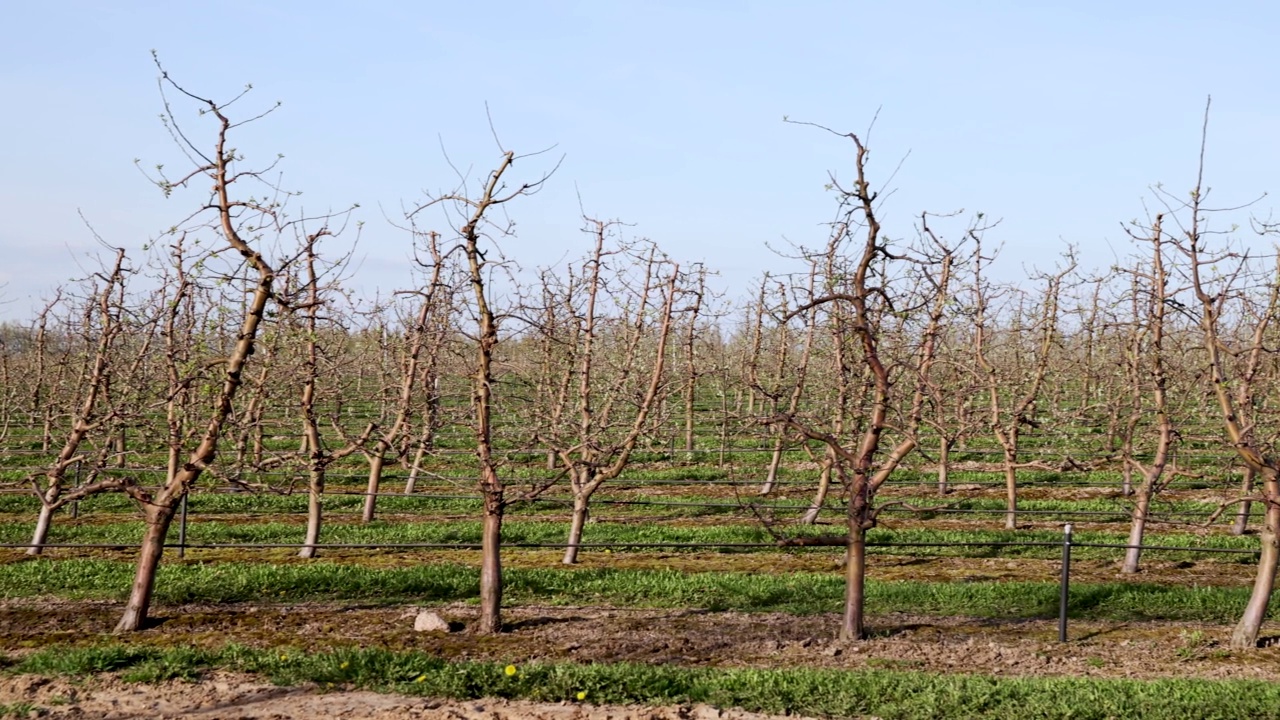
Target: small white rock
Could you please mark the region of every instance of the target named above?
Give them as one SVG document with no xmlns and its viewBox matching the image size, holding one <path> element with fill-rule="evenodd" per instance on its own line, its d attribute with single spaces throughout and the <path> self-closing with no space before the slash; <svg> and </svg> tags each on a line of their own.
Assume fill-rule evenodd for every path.
<svg viewBox="0 0 1280 720">
<path fill-rule="evenodd" d="M 417 632 L 450 631 L 449 623 L 433 611 L 422 611 L 417 614 L 414 624 L 414 630 Z"/>
</svg>

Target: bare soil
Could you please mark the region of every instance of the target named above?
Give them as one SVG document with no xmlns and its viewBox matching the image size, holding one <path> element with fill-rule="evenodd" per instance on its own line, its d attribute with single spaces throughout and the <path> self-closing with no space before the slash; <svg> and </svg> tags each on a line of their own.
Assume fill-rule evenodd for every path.
<svg viewBox="0 0 1280 720">
<path fill-rule="evenodd" d="M 839 616 L 601 607 L 521 606 L 505 612 L 506 632 L 485 637 L 469 631 L 479 612 L 474 605 L 456 604 L 433 608 L 462 631 L 414 633 L 412 627 L 418 608 L 320 603 L 287 605 L 265 604 L 192 605 L 161 608 L 151 629 L 115 639 L 143 645 L 220 647 L 230 642 L 259 647 L 289 647 L 306 653 L 346 646 L 415 650 L 441 657 L 520 664 L 532 661 L 573 662 L 628 662 L 726 667 L 818 667 L 852 669 L 871 667 L 1025 676 L 1056 675 L 1141 678 L 1177 677 L 1280 679 L 1280 648 L 1273 638 L 1255 651 L 1240 653 L 1227 650 L 1229 626 L 1194 623 L 1072 621 L 1069 643 L 1058 643 L 1055 621 L 982 619 L 895 614 L 871 617 L 873 639 L 858 643 L 835 640 Z M 0 648 L 13 655 L 53 644 L 94 644 L 109 638 L 120 608 L 114 603 L 69 601 L 16 602 L 0 602 Z"/>
<path fill-rule="evenodd" d="M 835 640 L 838 616 L 581 607 L 521 607 L 508 610 L 506 632 L 484 637 L 468 631 L 478 616 L 475 606 L 460 604 L 432 608 L 462 630 L 415 633 L 412 629 L 417 607 L 380 607 L 327 604 L 280 605 L 274 604 L 162 607 L 154 627 L 118 640 L 142 645 L 219 647 L 231 643 L 318 652 L 344 646 L 415 650 L 442 657 L 518 664 L 532 662 L 627 662 L 725 667 L 873 668 L 1009 676 L 1078 676 L 1138 678 L 1249 678 L 1280 682 L 1280 639 L 1272 638 L 1255 652 L 1239 653 L 1226 650 L 1229 626 L 1158 622 L 1126 623 L 1072 622 L 1069 643 L 1058 643 L 1055 622 L 896 615 L 872 617 L 874 638 L 860 643 Z M 578 718 L 733 719 L 756 720 L 767 716 L 702 707 L 637 708 L 490 700 L 459 702 L 310 687 L 276 688 L 256 679 L 215 671 L 198 683 L 129 684 L 109 675 L 77 680 L 24 677 L 0 678 L 0 706 L 27 708 L 51 717 L 342 718 Z M 120 609 L 113 603 L 68 601 L 0 602 L 0 635 L 5 653 L 15 657 L 54 643 L 89 644 L 106 641 Z"/>
<path fill-rule="evenodd" d="M 20 703 L 32 706 L 28 716 L 55 718 L 96 718 L 119 720 L 135 718 L 225 720 L 311 720 L 317 718 L 343 718 L 349 720 L 515 720 L 772 720 L 776 717 L 737 710 L 721 710 L 703 705 L 680 707 L 598 706 L 587 703 L 540 703 L 489 698 L 475 701 L 459 701 L 350 690 L 322 692 L 316 687 L 281 688 L 248 677 L 229 673 L 214 673 L 198 683 L 172 682 L 148 685 L 125 683 L 109 675 L 82 681 L 24 676 L 0 679 L 0 705 Z"/>
</svg>

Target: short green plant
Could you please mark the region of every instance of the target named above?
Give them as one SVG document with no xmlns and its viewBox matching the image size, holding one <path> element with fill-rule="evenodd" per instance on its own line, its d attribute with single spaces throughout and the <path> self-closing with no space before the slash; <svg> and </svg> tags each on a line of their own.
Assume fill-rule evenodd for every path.
<svg viewBox="0 0 1280 720">
<path fill-rule="evenodd" d="M 0 718 L 25 718 L 39 712 L 39 707 L 29 702 L 21 701 L 13 703 L 0 703 Z"/>
<path fill-rule="evenodd" d="M 55 666 L 63 673 L 83 674 L 100 671 L 103 657 L 115 658 L 116 669 L 128 675 L 133 667 L 159 662 L 175 669 L 185 666 L 193 673 L 207 667 L 259 674 L 281 685 L 313 683 L 321 687 L 352 687 L 417 695 L 466 699 L 485 697 L 522 698 L 536 701 L 658 705 L 703 703 L 769 713 L 793 713 L 829 717 L 872 716 L 900 718 L 1085 718 L 1280 718 L 1280 685 L 1260 681 L 1179 679 L 1144 681 L 1065 677 L 1000 678 L 976 675 L 948 675 L 881 669 L 855 671 L 803 668 L 765 669 L 679 667 L 675 665 L 526 663 L 511 674 L 503 664 L 445 660 L 425 653 L 359 649 L 303 654 L 288 649 L 230 646 L 198 656 L 179 648 L 136 654 L 113 644 L 88 648 L 48 648 L 29 657 L 9 672 L 44 674 Z"/>
<path fill-rule="evenodd" d="M 835 573 L 795 573 L 772 575 L 741 572 L 696 572 L 602 568 L 509 568 L 506 575 L 506 598 L 510 603 L 597 604 L 637 607 L 693 607 L 714 610 L 762 611 L 807 614 L 838 611 L 844 592 L 843 578 Z M 478 570 L 470 566 L 446 564 L 390 568 L 377 568 L 324 561 L 276 565 L 234 562 L 162 566 L 157 584 L 156 603 L 255 602 L 267 597 L 283 602 L 360 600 L 385 603 L 474 601 L 478 595 Z M 900 612 L 977 617 L 1053 618 L 1057 616 L 1059 587 L 1056 582 L 867 582 L 868 609 L 871 614 Z M 1219 623 L 1231 623 L 1247 601 L 1249 587 L 1197 587 L 1136 583 L 1074 583 L 1071 589 L 1073 618 L 1131 621 L 1156 619 Z M 0 564 L 0 597 L 58 597 L 72 599 L 119 599 L 129 589 L 133 565 L 120 561 L 73 559 Z M 1280 610 L 1279 596 L 1273 602 L 1273 612 Z"/>
<path fill-rule="evenodd" d="M 1208 638 L 1204 632 L 1200 630 L 1188 631 L 1184 630 L 1179 633 L 1179 643 L 1175 653 L 1179 659 L 1186 661 L 1201 659 L 1210 655 L 1216 643 Z"/>
</svg>

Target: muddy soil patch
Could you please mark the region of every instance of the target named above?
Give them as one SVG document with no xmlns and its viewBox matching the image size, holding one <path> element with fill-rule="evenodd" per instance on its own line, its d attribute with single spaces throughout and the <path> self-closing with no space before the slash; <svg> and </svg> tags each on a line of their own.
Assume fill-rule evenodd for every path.
<svg viewBox="0 0 1280 720">
<path fill-rule="evenodd" d="M 864 642 L 837 641 L 838 616 L 834 613 L 804 616 L 786 614 L 587 607 L 520 606 L 506 611 L 507 631 L 496 635 L 477 635 L 466 629 L 458 632 L 413 632 L 417 608 L 330 604 L 185 606 L 160 609 L 157 623 L 143 632 L 117 637 L 110 635 L 120 609 L 115 604 L 95 602 L 9 602 L 0 603 L 0 649 L 15 657 L 52 644 L 87 645 L 113 641 L 162 647 L 185 646 L 219 648 L 229 643 L 314 653 L 348 647 L 417 651 L 443 658 L 517 664 L 531 662 L 630 662 L 687 666 L 877 668 L 1015 676 L 1052 676 L 1254 678 L 1280 682 L 1280 647 L 1265 647 L 1248 653 L 1227 650 L 1230 626 L 1199 623 L 1072 621 L 1069 643 L 1058 643 L 1056 622 L 1047 620 L 987 619 L 888 614 L 871 617 L 872 639 Z M 464 628 L 474 627 L 479 611 L 472 605 L 455 604 L 431 608 Z"/>
</svg>

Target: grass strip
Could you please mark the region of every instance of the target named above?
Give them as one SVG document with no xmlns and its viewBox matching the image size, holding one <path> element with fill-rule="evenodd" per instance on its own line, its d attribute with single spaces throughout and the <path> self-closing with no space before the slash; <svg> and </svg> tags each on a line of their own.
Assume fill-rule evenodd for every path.
<svg viewBox="0 0 1280 720">
<path fill-rule="evenodd" d="M 773 543 L 773 538 L 760 526 L 743 524 L 694 527 L 674 527 L 665 525 L 596 523 L 587 530 L 583 541 L 593 543 L 690 543 L 693 550 L 702 550 L 704 545 L 743 543 Z M 478 544 L 481 539 L 481 524 L 475 521 L 391 522 L 380 521 L 367 524 L 330 524 L 324 530 L 322 542 L 340 543 L 413 542 L 453 544 Z M 303 526 L 299 523 L 243 523 L 216 521 L 198 521 L 188 524 L 188 543 L 301 543 Z M 144 526 L 139 520 L 131 522 L 52 526 L 49 543 L 139 543 Z M 550 522 L 508 521 L 503 524 L 503 542 L 511 544 L 564 544 L 568 532 L 568 523 Z M 9 524 L 0 526 L 0 543 L 24 543 L 30 541 L 30 526 Z M 830 530 L 808 527 L 803 532 L 809 535 L 824 533 Z"/>
<path fill-rule="evenodd" d="M 8 673 L 73 676 L 112 671 L 129 681 L 193 680 L 212 668 L 256 674 L 282 686 L 315 683 L 324 688 L 348 688 L 457 699 L 492 697 L 550 702 L 661 705 L 704 703 L 723 708 L 738 707 L 752 712 L 791 713 L 831 717 L 872 716 L 904 719 L 954 717 L 1024 720 L 1035 718 L 1280 718 L 1280 685 L 1260 681 L 1164 679 L 1148 681 L 1065 677 L 1002 678 L 886 670 L 690 668 L 670 665 L 531 663 L 517 667 L 491 663 L 446 660 L 423 653 L 355 648 L 306 655 L 287 649 L 254 649 L 231 645 L 218 650 L 166 649 L 109 644 L 84 648 L 47 648 L 10 666 Z"/>
<path fill-rule="evenodd" d="M 837 573 L 795 573 L 772 575 L 737 572 L 688 573 L 675 569 L 661 571 L 610 568 L 544 569 L 509 568 L 504 572 L 505 598 L 510 604 L 598 604 L 640 607 L 696 607 L 719 611 L 768 611 L 807 614 L 838 611 L 843 605 L 844 581 Z M 448 564 L 400 568 L 377 568 L 321 561 L 276 565 L 256 563 L 162 564 L 157 580 L 155 601 L 165 604 L 198 603 L 335 601 L 356 600 L 392 603 L 475 601 L 480 587 L 477 568 Z M 1054 618 L 1058 607 L 1058 584 L 1050 582 L 885 582 L 867 581 L 867 608 L 871 614 L 903 613 L 1006 618 Z M 1195 587 L 1124 583 L 1072 584 L 1070 616 L 1083 619 L 1197 621 L 1229 624 L 1237 619 L 1248 598 L 1248 587 Z M 133 563 L 95 559 L 39 560 L 0 564 L 0 596 L 11 598 L 56 597 L 60 598 L 123 600 L 132 579 Z M 1271 613 L 1280 612 L 1280 599 L 1273 599 Z"/>
<path fill-rule="evenodd" d="M 930 528 L 891 529 L 877 528 L 868 533 L 871 553 L 913 556 L 1059 558 L 1062 535 L 1057 530 L 961 530 Z M 751 544 L 773 545 L 775 538 L 757 523 L 684 526 L 598 522 L 587 527 L 583 541 L 589 544 L 643 545 L 653 543 L 688 544 L 687 551 L 705 551 L 718 545 Z M 395 543 L 479 544 L 482 524 L 474 521 L 377 522 L 367 524 L 331 523 L 324 530 L 321 542 L 358 544 Z M 189 524 L 187 542 L 191 544 L 300 544 L 304 529 L 300 522 L 238 522 L 196 519 Z M 1194 548 L 1255 551 L 1259 546 L 1256 537 L 1221 534 L 1149 533 L 1144 541 L 1146 545 L 1185 548 L 1193 550 L 1153 551 L 1149 557 L 1163 561 L 1203 561 L 1251 564 L 1257 560 L 1253 554 L 1197 553 Z M 144 527 L 141 520 L 124 522 L 84 524 L 54 523 L 48 543 L 133 544 L 140 542 Z M 568 523 L 511 520 L 503 524 L 505 544 L 562 545 L 567 537 Z M 1127 532 L 1078 531 L 1073 538 L 1077 544 L 1127 545 Z M 31 526 L 24 523 L 0 524 L 0 543 L 19 544 L 30 541 Z M 1123 549 L 1079 547 L 1073 552 L 1078 559 L 1119 559 Z M 839 532 L 831 527 L 797 526 L 786 529 L 794 538 Z M 937 543 L 939 547 L 918 546 L 892 547 L 894 543 Z M 741 547 L 737 551 L 761 551 Z M 176 542 L 176 534 L 171 533 L 170 542 Z"/>
<path fill-rule="evenodd" d="M 195 492 L 190 496 L 189 511 L 194 514 L 253 514 L 286 513 L 305 515 L 308 501 L 306 494 Z M 749 508 L 739 505 L 731 498 L 701 495 L 670 495 L 654 498 L 663 505 L 632 504 L 628 502 L 645 499 L 635 495 L 617 495 L 611 498 L 622 502 L 610 503 L 608 494 L 600 493 L 595 509 L 613 514 L 632 513 L 650 515 L 657 513 L 665 515 L 750 514 Z M 451 486 L 433 488 L 420 483 L 417 496 L 382 495 L 378 500 L 378 511 L 384 513 L 474 513 L 483 507 L 480 497 L 450 497 L 469 495 L 468 491 Z M 82 514 L 136 513 L 136 505 L 123 494 L 106 493 L 81 500 L 78 511 Z M 325 510 L 330 513 L 359 512 L 364 503 L 363 487 L 342 488 L 331 485 L 331 491 L 324 496 Z M 573 499 L 565 495 L 549 494 L 533 502 L 512 502 L 508 508 L 508 514 L 562 512 L 567 515 Z M 33 493 L 0 493 L 0 513 L 35 515 L 41 502 Z M 808 508 L 806 503 L 778 501 L 774 504 L 789 504 L 797 514 Z M 677 503 L 689 503 L 690 507 L 682 507 Z"/>
<path fill-rule="evenodd" d="M 595 499 L 595 510 L 612 516 L 630 514 L 671 516 L 740 515 L 754 519 L 745 501 L 739 503 L 732 497 L 690 494 L 668 495 L 652 498 L 660 505 L 628 504 L 646 500 L 642 493 L 610 492 L 608 488 Z M 225 514 L 305 514 L 308 500 L 305 494 L 198 492 L 191 494 L 189 510 L 195 516 Z M 1007 511 L 1005 500 L 997 498 L 943 499 L 931 494 L 917 494 L 905 488 L 885 493 L 884 500 L 900 500 L 919 508 L 937 508 L 936 512 L 910 513 L 891 512 L 894 517 L 908 517 L 988 520 Z M 385 513 L 470 513 L 481 509 L 481 499 L 449 497 L 469 494 L 453 486 L 434 488 L 420 483 L 419 493 L 436 493 L 446 497 L 384 495 L 378 499 L 378 511 Z M 1125 522 L 1131 509 L 1129 500 L 1110 498 L 1084 499 L 1031 499 L 1018 502 L 1021 511 L 1036 513 L 1106 513 L 1095 518 L 1076 518 L 1101 522 Z M 79 505 L 80 514 L 134 514 L 137 507 L 123 494 L 107 493 L 82 500 Z M 1151 511 L 1157 516 L 1171 513 L 1186 521 L 1207 517 L 1219 507 L 1215 503 L 1196 501 L 1164 501 L 1157 499 Z M 364 504 L 363 487 L 339 488 L 331 483 L 331 492 L 323 498 L 327 513 L 358 513 Z M 807 491 L 763 499 L 752 497 L 751 501 L 776 508 L 781 517 L 798 516 L 808 508 Z M 563 512 L 567 517 L 569 497 L 549 495 L 535 502 L 511 504 L 508 514 L 550 513 Z M 32 493 L 0 493 L 0 514 L 36 514 L 41 503 Z M 834 504 L 828 511 L 830 518 L 840 518 L 842 509 Z M 1263 510 L 1255 504 L 1250 514 L 1260 518 Z"/>
</svg>

